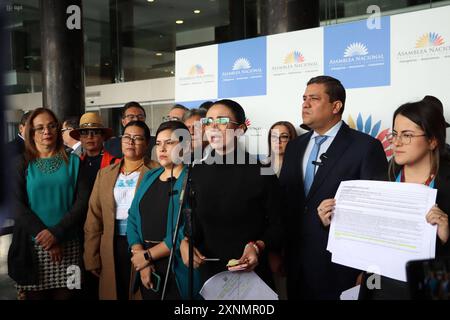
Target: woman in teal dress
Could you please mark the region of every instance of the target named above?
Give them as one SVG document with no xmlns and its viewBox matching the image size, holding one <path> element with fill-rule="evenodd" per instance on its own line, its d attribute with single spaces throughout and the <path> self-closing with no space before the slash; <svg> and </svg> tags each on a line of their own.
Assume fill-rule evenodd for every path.
<svg viewBox="0 0 450 320">
<path fill-rule="evenodd" d="M 20 296 L 26 299 L 67 299 L 72 297 L 74 290 L 81 288 L 81 252 L 82 226 L 86 216 L 88 195 L 79 178 L 79 158 L 74 154 L 66 155 L 62 141 L 61 126 L 53 112 L 48 109 L 38 108 L 30 116 L 25 134 L 25 152 L 17 162 L 17 172 L 12 202 L 15 210 L 15 228 L 8 258 L 9 275 L 16 281 Z"/>
<path fill-rule="evenodd" d="M 160 125 L 156 134 L 156 152 L 161 168 L 150 170 L 143 178 L 140 186 L 136 192 L 135 197 L 129 211 L 127 230 L 128 242 L 133 254 L 132 261 L 135 270 L 139 272 L 133 286 L 136 290 L 139 289 L 144 300 L 159 300 L 163 290 L 163 286 L 179 210 L 179 198 L 186 170 L 182 163 L 175 165 L 172 151 L 181 142 L 172 134 L 176 130 L 186 130 L 184 137 L 189 138 L 188 128 L 180 121 L 169 121 Z M 181 241 L 184 237 L 183 225 L 181 225 L 177 239 L 173 265 L 168 282 L 166 299 L 174 300 L 185 299 L 189 297 L 188 280 L 188 268 L 183 264 L 179 249 Z M 194 276 L 194 298 L 199 289 L 199 277 L 195 271 Z M 152 272 L 161 278 L 159 289 L 155 277 L 151 277 Z M 188 145 L 191 141 L 185 141 Z"/>
</svg>

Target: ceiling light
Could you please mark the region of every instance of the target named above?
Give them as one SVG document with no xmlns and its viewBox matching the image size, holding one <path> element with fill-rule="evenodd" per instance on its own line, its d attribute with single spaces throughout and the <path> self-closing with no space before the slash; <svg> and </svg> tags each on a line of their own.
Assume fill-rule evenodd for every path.
<svg viewBox="0 0 450 320">
<path fill-rule="evenodd" d="M 154 0 L 146 0 L 149 2 L 154 2 Z"/>
<path fill-rule="evenodd" d="M 182 24 L 185 22 L 182 20 L 176 20 L 176 24 Z"/>
<path fill-rule="evenodd" d="M 199 14 L 201 11 L 197 9 L 193 11 L 195 14 Z"/>
<path fill-rule="evenodd" d="M 155 54 L 157 55 L 155 56 L 162 56 L 163 54 L 159 52 Z"/>
</svg>

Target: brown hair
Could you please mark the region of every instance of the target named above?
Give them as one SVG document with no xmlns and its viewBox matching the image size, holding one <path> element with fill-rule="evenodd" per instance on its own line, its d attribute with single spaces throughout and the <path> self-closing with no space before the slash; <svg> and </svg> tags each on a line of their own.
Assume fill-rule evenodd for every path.
<svg viewBox="0 0 450 320">
<path fill-rule="evenodd" d="M 438 109 L 434 107 L 430 101 L 422 100 L 416 102 L 406 103 L 402 105 L 394 112 L 393 119 L 392 128 L 394 128 L 395 119 L 397 115 L 401 115 L 413 122 L 423 130 L 427 139 L 436 139 L 437 145 L 431 154 L 432 159 L 431 168 L 433 174 L 438 175 L 440 159 L 447 156 L 445 143 L 446 139 L 446 123 L 442 112 Z M 395 180 L 396 174 L 401 167 L 395 164 L 395 159 L 390 163 L 389 174 L 389 180 Z"/>
<path fill-rule="evenodd" d="M 44 108 L 37 108 L 32 112 L 27 121 L 27 124 L 25 132 L 25 158 L 27 162 L 31 162 L 35 160 L 39 157 L 39 152 L 36 147 L 34 139 L 34 131 L 33 122 L 36 117 L 40 115 L 45 113 L 49 114 L 57 125 L 57 129 L 56 133 L 57 137 L 56 142 L 55 151 L 61 155 L 66 163 L 68 162 L 68 158 L 66 153 L 64 147 L 61 131 L 61 124 L 58 120 L 56 116 L 50 109 Z"/>
<path fill-rule="evenodd" d="M 272 147 L 271 138 L 271 132 L 274 127 L 278 126 L 282 126 L 286 127 L 289 133 L 289 142 L 298 136 L 294 126 L 293 124 L 287 121 L 279 121 L 275 123 L 270 127 L 268 136 L 269 154 L 269 158 L 271 155 L 271 145 Z"/>
</svg>

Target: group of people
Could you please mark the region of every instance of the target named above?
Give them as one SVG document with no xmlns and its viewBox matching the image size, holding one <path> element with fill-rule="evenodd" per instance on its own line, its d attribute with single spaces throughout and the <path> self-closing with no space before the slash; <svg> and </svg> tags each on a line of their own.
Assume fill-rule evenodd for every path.
<svg viewBox="0 0 450 320">
<path fill-rule="evenodd" d="M 449 254 L 448 227 L 450 168 L 448 150 L 445 143 L 447 126 L 441 104 L 432 97 L 400 106 L 394 113 L 391 140 L 394 155 L 389 164 L 380 141 L 350 128 L 342 119 L 346 97 L 345 89 L 338 80 L 328 76 L 318 76 L 310 80 L 303 95 L 302 112 L 303 126 L 310 131 L 299 136 L 294 126 L 288 121 L 277 122 L 268 130 L 269 162 L 249 154 L 238 141 L 247 131 L 245 110 L 236 101 L 224 99 L 190 110 L 176 104 L 152 137 L 146 123 L 145 109 L 135 102 L 127 103 L 122 110 L 123 131 L 121 137 L 112 137 L 112 130 L 103 126 L 101 117 L 95 113 L 85 113 L 78 122 L 67 118 L 62 124 L 50 109 L 39 108 L 28 114 L 23 124 L 24 150 L 18 153 L 12 199 L 15 215 L 15 227 L 8 260 L 9 272 L 22 296 L 27 299 L 99 298 L 104 299 L 161 299 L 164 284 L 166 299 L 199 299 L 199 289 L 211 276 L 226 270 L 239 272 L 254 271 L 284 299 L 334 299 L 366 276 L 360 271 L 332 263 L 330 254 L 326 249 L 329 229 L 335 204 L 334 196 L 341 181 L 364 179 L 419 183 L 438 189 L 437 204 L 426 216 L 427 222 L 437 226 L 437 256 Z M 406 295 L 406 285 L 383 277 L 383 298 L 400 291 Z M 70 275 L 67 271 L 72 266 L 80 266 L 82 290 L 70 290 L 67 285 Z M 189 276 L 189 243 L 193 245 L 193 273 Z M 184 215 L 178 216 L 184 210 L 192 213 L 192 226 Z M 261 174 L 269 165 L 273 174 Z M 190 166 L 179 159 L 189 159 Z"/>
</svg>

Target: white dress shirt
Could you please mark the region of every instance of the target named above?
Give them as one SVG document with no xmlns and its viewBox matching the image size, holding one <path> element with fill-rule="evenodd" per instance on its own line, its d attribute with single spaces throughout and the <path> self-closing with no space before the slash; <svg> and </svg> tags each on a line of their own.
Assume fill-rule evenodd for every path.
<svg viewBox="0 0 450 320">
<path fill-rule="evenodd" d="M 334 140 L 334 139 L 342 125 L 342 120 L 337 123 L 324 134 L 322 135 L 328 137 L 321 145 L 319 149 L 318 158 L 316 159 L 320 159 L 320 156 L 327 151 L 330 146 Z M 313 148 L 315 141 L 315 137 L 321 135 L 314 131 L 311 137 L 304 154 L 303 159 L 302 168 L 303 180 L 305 177 L 305 173 L 307 165 L 308 160 Z M 318 167 L 317 165 L 315 169 L 317 171 Z"/>
</svg>

